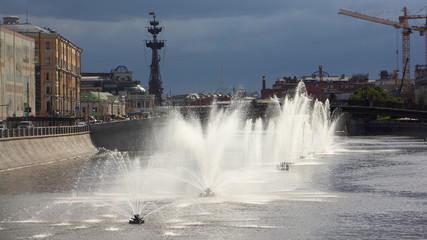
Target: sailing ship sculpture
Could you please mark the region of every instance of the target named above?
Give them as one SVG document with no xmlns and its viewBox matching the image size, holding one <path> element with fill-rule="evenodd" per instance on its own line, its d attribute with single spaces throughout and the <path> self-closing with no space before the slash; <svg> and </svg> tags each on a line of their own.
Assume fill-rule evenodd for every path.
<svg viewBox="0 0 427 240">
<path fill-rule="evenodd" d="M 159 23 L 160 22 L 156 20 L 156 16 L 154 12 L 148 13 L 154 18 L 150 22 L 150 27 L 148 27 L 148 31 L 152 36 L 152 40 L 146 40 L 146 46 L 152 50 L 152 59 L 150 67 L 149 89 L 149 93 L 155 96 L 155 105 L 162 105 L 162 95 L 163 91 L 162 82 L 159 65 L 160 61 L 159 50 L 165 46 L 165 41 L 157 39 L 158 34 L 162 31 L 163 27 L 158 27 Z"/>
</svg>

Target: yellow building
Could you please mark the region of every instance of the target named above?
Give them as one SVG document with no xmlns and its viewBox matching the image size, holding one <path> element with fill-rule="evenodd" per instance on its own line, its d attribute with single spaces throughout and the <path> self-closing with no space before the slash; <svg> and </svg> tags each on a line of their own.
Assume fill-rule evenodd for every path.
<svg viewBox="0 0 427 240">
<path fill-rule="evenodd" d="M 34 55 L 36 100 L 35 104 L 37 116 L 51 116 L 52 114 L 62 116 L 71 116 L 75 114 L 76 106 L 80 106 L 81 55 L 82 49 L 71 42 L 54 30 L 46 28 L 41 28 L 28 23 L 19 23 L 19 17 L 4 17 L 4 22 L 3 27 L 30 37 L 35 40 L 35 51 Z"/>
<path fill-rule="evenodd" d="M 28 116 L 35 115 L 35 83 L 34 54 L 35 41 L 34 39 L 2 27 L 0 26 L 0 120 L 4 120 L 8 117 L 18 116 Z"/>
</svg>

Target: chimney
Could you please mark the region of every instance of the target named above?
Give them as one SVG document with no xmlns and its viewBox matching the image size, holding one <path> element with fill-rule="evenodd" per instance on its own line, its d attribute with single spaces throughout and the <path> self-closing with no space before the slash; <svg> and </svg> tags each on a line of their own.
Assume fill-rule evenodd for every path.
<svg viewBox="0 0 427 240">
<path fill-rule="evenodd" d="M 19 20 L 20 18 L 16 16 L 6 16 L 8 17 L 3 17 L 4 23 L 5 24 L 19 24 Z"/>
<path fill-rule="evenodd" d="M 262 88 L 263 90 L 266 89 L 266 80 L 264 75 L 262 78 Z"/>
</svg>

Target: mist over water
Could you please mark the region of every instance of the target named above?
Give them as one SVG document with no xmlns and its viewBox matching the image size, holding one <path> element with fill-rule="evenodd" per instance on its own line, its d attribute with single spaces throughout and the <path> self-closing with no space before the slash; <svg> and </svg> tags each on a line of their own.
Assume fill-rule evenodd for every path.
<svg viewBox="0 0 427 240">
<path fill-rule="evenodd" d="M 110 196 L 111 208 L 116 212 L 124 216 L 138 214 L 147 216 L 158 209 L 152 206 L 154 202 L 163 201 L 171 204 L 208 195 L 215 198 L 210 201 L 263 202 L 278 199 L 275 193 L 298 188 L 298 176 L 284 178 L 285 172 L 278 170 L 278 165 L 282 162 L 290 163 L 294 166 L 309 164 L 318 164 L 320 160 L 315 155 L 319 153 L 326 153 L 331 150 L 334 136 L 335 121 L 331 118 L 328 102 L 324 104 L 307 97 L 304 85 L 300 83 L 293 97 L 288 96 L 281 102 L 277 99 L 273 99 L 265 116 L 255 119 L 248 119 L 249 103 L 234 101 L 228 109 L 213 107 L 205 120 L 196 115 L 183 115 L 178 112 L 171 112 L 168 121 L 155 131 L 156 135 L 153 146 L 152 154 L 148 156 L 130 156 L 126 153 L 114 152 L 105 152 L 107 160 L 97 167 L 99 171 L 99 186 L 95 187 L 97 195 Z"/>
<path fill-rule="evenodd" d="M 363 190 L 357 184 L 359 173 L 357 163 L 396 167 L 385 159 L 394 154 L 395 149 L 379 149 L 382 145 L 367 142 L 365 146 L 346 139 L 342 146 L 343 137 L 337 142 L 334 132 L 338 119 L 332 117 L 328 104 L 316 101 L 307 96 L 304 85 L 300 84 L 294 94 L 282 100 L 273 98 L 264 116 L 254 119 L 248 117 L 251 104 L 236 100 L 227 108 L 213 107 L 209 115 L 201 119 L 198 115 L 184 115 L 178 112 L 171 112 L 166 122 L 154 131 L 157 135 L 152 137 L 152 149 L 148 152 L 130 152 L 104 151 L 83 162 L 70 162 L 64 165 L 42 166 L 39 176 L 33 177 L 40 187 L 29 189 L 30 193 L 23 201 L 13 202 L 8 195 L 1 201 L 8 206 L 9 217 L 0 223 L 8 234 L 13 235 L 13 224 L 19 224 L 19 234 L 24 237 L 42 224 L 46 231 L 28 238 L 43 236 L 67 236 L 66 239 L 73 239 L 78 232 L 85 232 L 97 239 L 109 239 L 107 232 L 117 232 L 132 239 L 142 236 L 167 238 L 198 239 L 209 231 L 214 231 L 213 238 L 232 238 L 236 232 L 257 239 L 262 238 L 281 239 L 284 231 L 295 237 L 302 236 L 309 237 L 326 229 L 337 236 L 344 236 L 334 231 L 336 207 L 340 211 L 359 218 L 357 211 L 348 213 L 354 206 L 352 200 L 346 200 L 349 194 Z M 145 221 L 142 227 L 129 227 L 128 220 L 138 213 Z M 289 170 L 277 169 L 284 162 L 291 164 Z M 355 186 L 345 183 L 352 173 Z M 356 167 L 352 161 L 355 154 L 364 154 L 357 159 Z M 357 195 L 357 199 L 373 201 L 368 197 Z M 365 148 L 369 146 L 375 150 L 359 151 L 358 147 Z M 18 180 L 16 186 L 29 186 Z M 417 149 L 423 147 L 418 143 L 411 143 Z M 24 207 L 30 201 L 35 207 Z M 369 177 L 371 169 L 366 168 L 366 173 Z M 402 143 L 396 142 L 396 150 Z M 89 232 L 95 232 L 100 235 L 94 236 Z M 223 229 L 218 234 L 215 229 Z M 379 156 L 367 156 L 372 153 Z M 293 228 L 290 234 L 289 225 Z"/>
<path fill-rule="evenodd" d="M 170 178 L 179 185 L 185 182 L 185 191 L 202 191 L 208 188 L 212 189 L 217 193 L 226 192 L 228 187 L 238 184 L 240 189 L 245 187 L 252 188 L 247 182 L 265 181 L 261 176 L 262 172 L 276 170 L 279 162 L 289 162 L 297 165 L 307 163 L 315 154 L 328 152 L 333 142 L 333 136 L 336 122 L 331 117 L 328 102 L 324 103 L 314 100 L 307 96 L 304 84 L 300 83 L 293 97 L 287 96 L 282 103 L 277 99 L 273 99 L 267 113 L 271 116 L 255 119 L 246 119 L 249 106 L 237 101 L 226 109 L 213 108 L 206 121 L 195 116 L 185 117 L 177 112 L 173 114 L 165 127 L 158 132 L 157 145 L 158 149 L 155 155 L 155 159 L 149 166 L 170 173 Z"/>
</svg>

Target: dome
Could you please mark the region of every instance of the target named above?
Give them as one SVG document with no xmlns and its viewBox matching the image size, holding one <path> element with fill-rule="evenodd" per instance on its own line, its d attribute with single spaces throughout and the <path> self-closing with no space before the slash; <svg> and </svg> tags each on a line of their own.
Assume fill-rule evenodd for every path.
<svg viewBox="0 0 427 240">
<path fill-rule="evenodd" d="M 140 85 L 136 85 L 138 86 L 127 88 L 126 87 L 126 91 L 131 94 L 145 94 L 146 92 L 146 90 L 142 87 Z"/>
<path fill-rule="evenodd" d="M 120 73 L 125 73 L 129 72 L 127 68 L 128 67 L 123 66 L 119 66 L 113 71 Z"/>
</svg>

